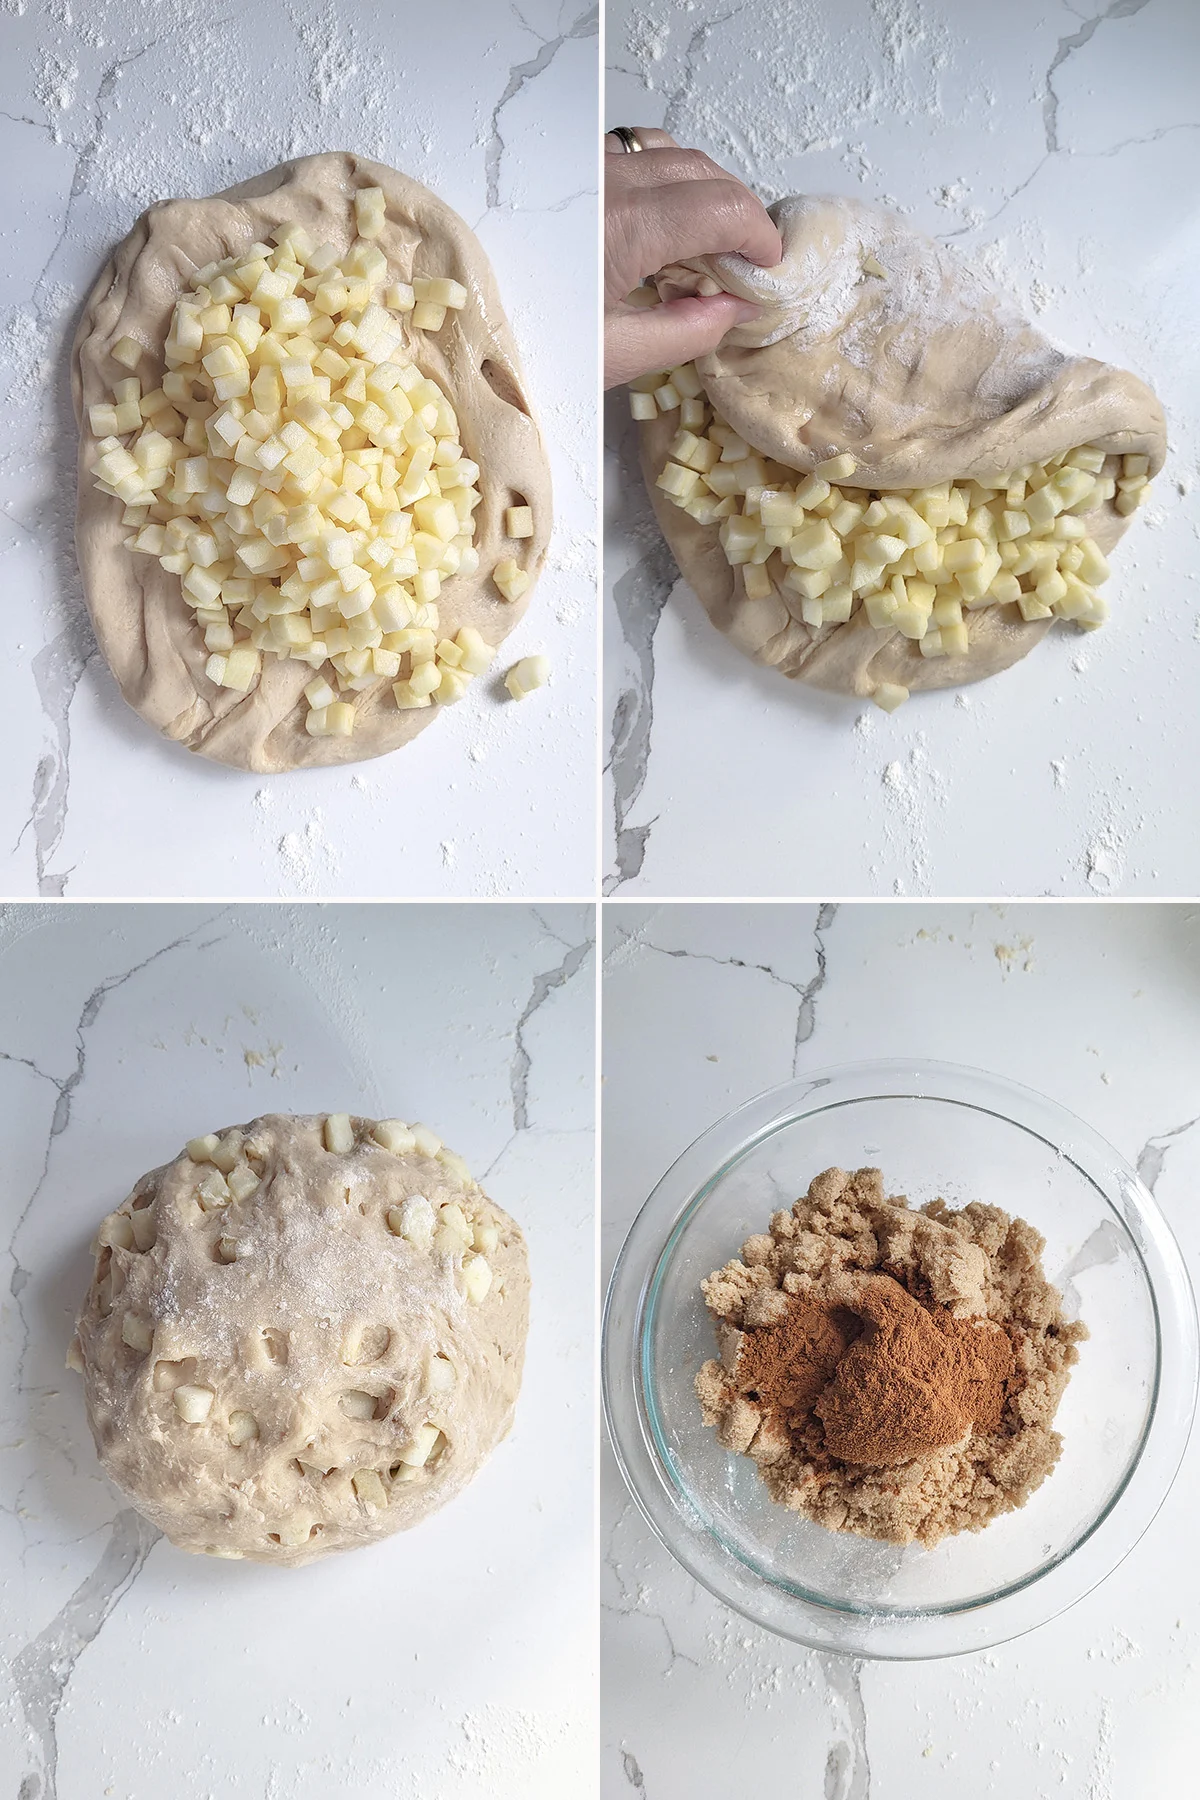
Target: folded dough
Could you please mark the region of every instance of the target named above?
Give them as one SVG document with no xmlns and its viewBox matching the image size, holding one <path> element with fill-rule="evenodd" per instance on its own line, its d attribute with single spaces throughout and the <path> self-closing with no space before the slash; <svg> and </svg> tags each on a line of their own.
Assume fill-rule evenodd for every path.
<svg viewBox="0 0 1200 1800">
<path fill-rule="evenodd" d="M 107 400 L 114 381 L 128 373 L 108 353 L 129 334 L 153 347 L 138 371 L 160 380 L 164 365 L 161 351 L 175 302 L 205 264 L 226 257 L 292 220 L 345 253 L 356 237 L 354 193 L 369 186 L 383 189 L 388 217 L 376 244 L 387 257 L 389 281 L 409 282 L 414 275 L 453 278 L 468 288 L 468 303 L 436 332 L 409 331 L 412 360 L 441 386 L 457 412 L 465 454 L 480 465 L 483 500 L 475 515 L 479 573 L 448 580 L 440 604 L 442 637 L 469 625 L 495 646 L 521 618 L 529 595 L 508 603 L 494 588 L 490 575 L 500 557 L 514 555 L 534 577 L 543 564 L 552 516 L 546 453 L 528 401 L 514 343 L 484 251 L 463 220 L 423 185 L 385 166 L 342 152 L 297 159 L 208 199 L 164 201 L 144 214 L 104 268 L 88 300 L 75 339 L 71 385 L 80 433 L 76 545 L 87 601 L 98 641 L 127 702 L 164 735 L 218 762 L 262 772 L 369 759 L 408 743 L 441 709 L 398 710 L 387 678 L 356 696 L 355 732 L 349 737 L 312 737 L 306 732 L 303 690 L 315 671 L 303 662 L 267 657 L 258 682 L 245 694 L 215 686 L 204 673 L 208 652 L 176 576 L 125 549 L 120 503 L 92 487 L 97 442 L 85 425 L 87 406 Z M 514 547 L 503 531 L 506 507 L 530 505 L 535 535 Z"/>
<path fill-rule="evenodd" d="M 1059 350 L 947 250 L 892 215 L 849 198 L 794 196 L 769 208 L 783 239 L 783 261 L 766 271 L 735 255 L 700 258 L 662 272 L 656 283 L 663 298 L 718 287 L 760 304 L 762 317 L 734 328 L 716 351 L 695 363 L 710 406 L 757 452 L 802 473 L 838 452 L 850 451 L 858 464 L 848 486 L 884 490 L 924 488 L 948 480 L 988 480 L 1079 446 L 1148 457 L 1151 477 L 1161 469 L 1167 447 L 1162 409 L 1153 393 L 1132 374 Z M 1044 634 L 1052 620 L 1024 621 L 1015 603 L 968 614 L 969 650 L 965 656 L 924 658 L 917 642 L 870 624 L 860 602 L 847 623 L 812 628 L 795 618 L 777 589 L 765 599 L 747 599 L 740 571 L 727 564 L 716 527 L 699 524 L 655 488 L 678 424 L 669 414 L 642 426 L 643 466 L 656 514 L 685 576 L 712 619 L 747 655 L 821 688 L 865 696 L 886 681 L 912 689 L 954 686 L 987 677 L 1021 659 Z M 1108 502 L 1083 516 L 1089 536 L 1107 552 L 1129 522 Z"/>
</svg>

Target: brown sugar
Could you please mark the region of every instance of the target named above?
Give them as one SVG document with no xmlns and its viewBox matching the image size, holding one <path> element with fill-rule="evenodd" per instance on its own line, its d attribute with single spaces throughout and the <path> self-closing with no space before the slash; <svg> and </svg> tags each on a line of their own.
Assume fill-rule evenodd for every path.
<svg viewBox="0 0 1200 1800">
<path fill-rule="evenodd" d="M 826 1526 L 897 1542 L 935 1543 L 951 1532 L 980 1529 L 999 1513 L 1021 1506 L 1054 1466 L 1062 1444 L 1051 1423 L 1087 1328 L 1062 1316 L 1061 1298 L 1041 1270 L 1042 1238 L 1025 1222 L 976 1203 L 955 1213 L 939 1200 L 915 1212 L 903 1197 L 885 1198 L 879 1172 L 826 1170 L 789 1212 L 776 1213 L 769 1232 L 747 1239 L 742 1256 L 701 1283 L 717 1328 L 721 1360 L 706 1362 L 695 1381 L 704 1416 L 725 1446 L 751 1456 L 774 1499 Z"/>
</svg>

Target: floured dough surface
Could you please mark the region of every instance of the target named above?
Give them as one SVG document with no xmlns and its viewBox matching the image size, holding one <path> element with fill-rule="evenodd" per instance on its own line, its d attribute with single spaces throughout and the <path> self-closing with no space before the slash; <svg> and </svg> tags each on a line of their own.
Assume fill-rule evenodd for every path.
<svg viewBox="0 0 1200 1800">
<path fill-rule="evenodd" d="M 695 364 L 709 404 L 755 451 L 801 474 L 842 451 L 856 458 L 852 486 L 877 491 L 913 490 L 948 480 L 988 480 L 1087 444 L 1111 456 L 1146 455 L 1152 477 L 1166 457 L 1165 422 L 1157 398 L 1135 375 L 1057 348 L 948 251 L 884 210 L 842 197 L 795 196 L 769 208 L 782 234 L 785 259 L 765 272 L 737 256 L 701 258 L 658 277 L 663 297 L 694 291 L 702 280 L 760 304 L 762 318 L 735 328 L 716 351 Z M 747 598 L 741 572 L 726 562 L 716 527 L 695 522 L 656 489 L 678 421 L 665 414 L 642 425 L 642 463 L 658 520 L 684 574 L 711 618 L 746 654 L 818 687 L 866 696 L 886 681 L 914 689 L 957 685 L 993 675 L 1029 653 L 1051 621 L 1023 619 L 1015 603 L 971 613 L 967 655 L 929 660 L 901 634 L 873 628 L 859 605 L 846 623 L 814 628 L 802 622 L 777 589 L 764 599 Z M 1107 503 L 1082 516 L 1088 535 L 1104 552 L 1112 548 L 1130 521 Z"/>
<path fill-rule="evenodd" d="M 96 1264 L 69 1361 L 84 1374 L 89 1420 L 105 1472 L 183 1550 L 295 1566 L 414 1526 L 461 1491 L 511 1426 L 522 1369 L 528 1310 L 528 1260 L 521 1231 L 424 1128 L 357 1119 L 268 1115 L 195 1143 L 173 1162 L 144 1176 L 100 1230 Z"/>
<path fill-rule="evenodd" d="M 143 215 L 102 272 L 87 302 L 75 340 L 72 377 L 76 416 L 82 423 L 90 405 L 108 400 L 114 383 L 129 372 L 110 355 L 122 338 L 132 337 L 148 348 L 139 370 L 148 382 L 162 380 L 164 342 L 175 303 L 205 265 L 241 251 L 291 221 L 345 253 L 356 238 L 354 195 L 366 187 L 383 189 L 387 216 L 375 243 L 388 260 L 388 282 L 446 276 L 467 288 L 468 302 L 436 331 L 417 330 L 403 314 L 410 358 L 443 389 L 458 415 L 464 454 L 479 465 L 483 499 L 474 519 L 479 572 L 447 580 L 440 602 L 440 636 L 470 626 L 494 647 L 518 622 L 529 597 L 507 602 L 490 579 L 498 560 L 513 555 L 532 577 L 543 565 L 552 518 L 548 462 L 492 272 L 479 242 L 460 217 L 421 184 L 385 166 L 343 152 L 299 159 L 208 199 L 165 201 Z M 369 759 L 400 747 L 437 716 L 439 707 L 399 711 L 386 678 L 356 696 L 355 732 L 349 737 L 312 737 L 305 730 L 304 688 L 315 672 L 303 663 L 268 656 L 260 677 L 246 694 L 217 686 L 204 674 L 208 653 L 176 576 L 125 548 L 121 504 L 93 488 L 97 440 L 81 428 L 76 543 L 87 601 L 100 646 L 128 703 L 165 736 L 219 762 L 260 772 Z M 533 535 L 514 546 L 505 533 L 505 510 L 526 504 L 533 510 Z"/>
</svg>

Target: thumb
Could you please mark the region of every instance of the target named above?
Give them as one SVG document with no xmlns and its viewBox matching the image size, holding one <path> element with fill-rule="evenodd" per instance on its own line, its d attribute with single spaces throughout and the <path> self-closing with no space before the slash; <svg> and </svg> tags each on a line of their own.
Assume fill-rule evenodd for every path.
<svg viewBox="0 0 1200 1800">
<path fill-rule="evenodd" d="M 613 387 L 654 371 L 669 369 L 714 351 L 733 327 L 760 317 L 760 308 L 755 304 L 725 293 L 712 296 L 687 296 L 650 307 L 607 315 L 605 330 L 605 387 Z"/>
</svg>

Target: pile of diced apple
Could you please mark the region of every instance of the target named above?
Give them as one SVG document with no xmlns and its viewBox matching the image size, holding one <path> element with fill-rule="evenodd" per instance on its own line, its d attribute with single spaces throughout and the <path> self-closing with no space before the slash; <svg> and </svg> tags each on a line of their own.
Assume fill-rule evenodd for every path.
<svg viewBox="0 0 1200 1800">
<path fill-rule="evenodd" d="M 135 373 L 114 383 L 113 401 L 89 407 L 97 486 L 124 503 L 125 544 L 178 576 L 209 653 L 205 675 L 218 686 L 246 693 L 259 680 L 265 655 L 298 660 L 311 666 L 305 724 L 314 737 L 353 733 L 357 694 L 389 681 L 398 708 L 454 702 L 489 665 L 495 649 L 472 627 L 441 635 L 438 602 L 444 580 L 478 571 L 474 524 L 481 470 L 464 453 L 451 400 L 416 362 L 408 332 L 437 332 L 468 300 L 465 286 L 445 277 L 390 282 L 387 259 L 375 242 L 387 222 L 383 191 L 367 188 L 355 195 L 357 240 L 346 255 L 288 223 L 245 251 L 201 268 L 174 308 L 161 385 L 144 393 Z M 505 600 L 520 599 L 531 578 L 509 555 L 498 562 L 491 578 Z M 118 365 L 135 371 L 148 348 L 125 336 L 110 351 Z M 506 534 L 517 540 L 533 535 L 531 509 L 517 505 L 506 512 Z"/>
<path fill-rule="evenodd" d="M 633 383 L 631 413 L 642 422 L 679 411 L 681 423 L 656 482 L 661 492 L 701 524 L 718 527 L 725 559 L 740 570 L 747 598 L 764 600 L 776 591 L 794 614 L 814 630 L 845 623 L 861 608 L 872 627 L 911 638 L 925 657 L 964 656 L 970 650 L 965 614 L 997 605 L 1015 604 L 1025 620 L 1064 618 L 1093 629 L 1107 617 L 1107 605 L 1095 589 L 1110 573 L 1081 516 L 1110 500 L 1121 515 L 1132 514 L 1148 492 L 1148 457 L 1140 455 L 1115 456 L 1085 445 L 987 480 L 946 481 L 918 489 L 884 491 L 849 485 L 857 464 L 847 452 L 829 458 L 804 476 L 755 452 L 710 406 L 692 364 Z M 906 687 L 881 682 L 872 697 L 889 711 L 909 696 Z"/>
</svg>

